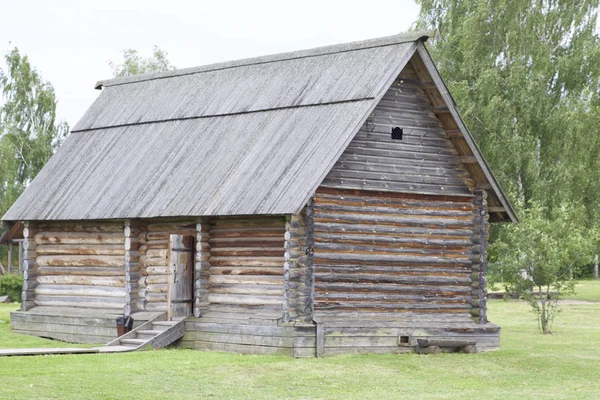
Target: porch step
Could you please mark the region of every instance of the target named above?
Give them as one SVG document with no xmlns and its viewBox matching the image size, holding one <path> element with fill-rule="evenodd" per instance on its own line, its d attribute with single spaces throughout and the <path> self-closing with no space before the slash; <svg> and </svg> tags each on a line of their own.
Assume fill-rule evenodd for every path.
<svg viewBox="0 0 600 400">
<path fill-rule="evenodd" d="M 145 347 L 150 346 L 154 348 L 161 348 L 169 345 L 182 337 L 184 332 L 184 326 L 185 318 L 170 321 L 166 321 L 167 317 L 165 313 L 147 322 L 118 338 L 108 343 L 104 348 L 115 348 L 115 351 L 127 351 L 136 350 Z M 121 350 L 116 350 L 117 347 Z"/>
<path fill-rule="evenodd" d="M 132 345 L 137 346 L 142 345 L 146 343 L 147 339 L 140 339 L 134 338 L 136 339 L 120 339 L 120 344 L 123 345 Z"/>
</svg>

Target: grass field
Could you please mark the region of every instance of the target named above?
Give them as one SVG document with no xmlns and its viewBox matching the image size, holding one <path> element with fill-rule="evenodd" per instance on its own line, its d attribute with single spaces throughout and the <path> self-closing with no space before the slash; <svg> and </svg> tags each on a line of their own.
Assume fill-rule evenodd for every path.
<svg viewBox="0 0 600 400">
<path fill-rule="evenodd" d="M 123 354 L 25 357 L 0 359 L 0 399 L 70 398 L 75 399 L 99 398 L 116 399 L 142 398 L 213 399 L 387 399 L 408 398 L 530 399 L 555 398 L 594 399 L 600 396 L 600 304 L 565 304 L 553 327 L 554 334 L 543 336 L 538 333 L 534 317 L 527 304 L 517 301 L 489 301 L 489 318 L 502 327 L 501 350 L 474 355 L 448 354 L 421 356 L 415 354 L 393 355 L 340 356 L 321 359 L 296 359 L 281 357 L 247 356 L 171 349 Z M 5 324 L 0 324 L 0 341 L 3 345 L 6 337 L 12 343 Z M 6 305 L 1 305 L 0 318 L 6 318 Z M 591 298 L 595 295 L 593 288 L 584 297 Z"/>
<path fill-rule="evenodd" d="M 575 286 L 576 293 L 566 298 L 588 301 L 600 302 L 600 280 L 587 280 L 581 281 Z"/>
</svg>

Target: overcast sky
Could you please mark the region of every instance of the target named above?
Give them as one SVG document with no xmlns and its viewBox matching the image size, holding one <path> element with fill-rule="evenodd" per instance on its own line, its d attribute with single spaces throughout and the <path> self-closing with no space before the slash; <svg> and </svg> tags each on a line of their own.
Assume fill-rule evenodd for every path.
<svg viewBox="0 0 600 400">
<path fill-rule="evenodd" d="M 136 49 L 145 56 L 150 56 L 153 44 L 167 52 L 171 63 L 180 68 L 319 46 L 392 35 L 407 30 L 416 19 L 419 9 L 413 0 L 330 1 L 326 0 L 278 1 L 254 0 L 250 1 L 120 0 L 20 0 L 3 3 L 0 15 L 0 50 L 3 57 L 14 46 L 29 57 L 31 63 L 55 88 L 58 100 L 58 117 L 73 126 L 100 92 L 92 88 L 97 80 L 111 77 L 108 60 L 121 61 L 120 51 L 124 49 Z M 6 69 L 2 59 L 1 68 Z"/>
</svg>

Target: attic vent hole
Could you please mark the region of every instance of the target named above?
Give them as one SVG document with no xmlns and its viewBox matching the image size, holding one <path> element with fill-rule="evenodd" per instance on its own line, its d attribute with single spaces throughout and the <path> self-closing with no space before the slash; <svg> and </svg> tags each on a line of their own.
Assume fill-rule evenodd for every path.
<svg viewBox="0 0 600 400">
<path fill-rule="evenodd" d="M 403 138 L 403 132 L 402 128 L 398 127 L 393 127 L 391 133 L 391 139 L 394 140 L 402 140 Z"/>
</svg>

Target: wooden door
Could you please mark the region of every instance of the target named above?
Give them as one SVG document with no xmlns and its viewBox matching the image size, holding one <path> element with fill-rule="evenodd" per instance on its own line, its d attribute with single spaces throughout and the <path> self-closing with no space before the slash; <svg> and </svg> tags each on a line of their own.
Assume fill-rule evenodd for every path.
<svg viewBox="0 0 600 400">
<path fill-rule="evenodd" d="M 168 310 L 169 319 L 176 317 L 184 317 L 192 314 L 193 292 L 193 276 L 194 254 L 194 237 L 177 234 L 170 234 L 169 283 Z"/>
</svg>

